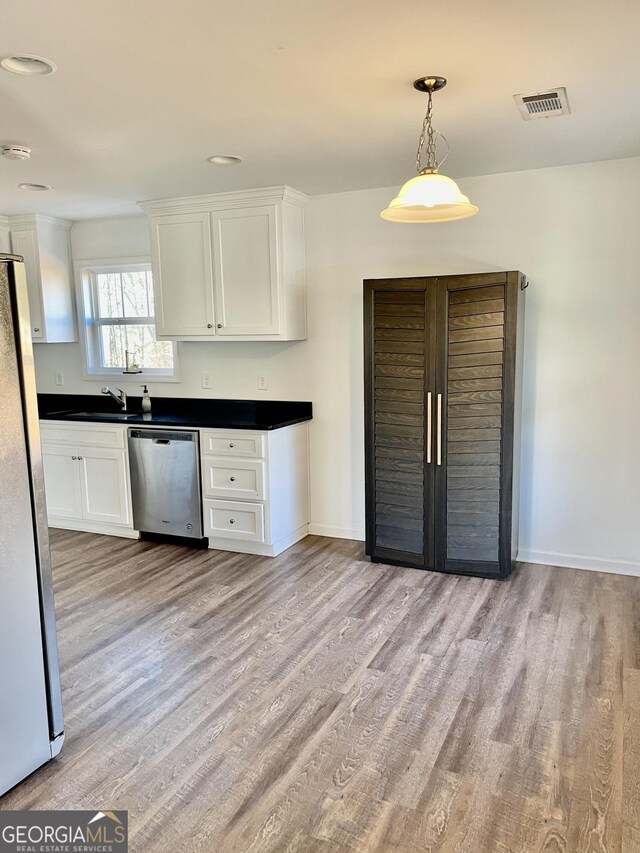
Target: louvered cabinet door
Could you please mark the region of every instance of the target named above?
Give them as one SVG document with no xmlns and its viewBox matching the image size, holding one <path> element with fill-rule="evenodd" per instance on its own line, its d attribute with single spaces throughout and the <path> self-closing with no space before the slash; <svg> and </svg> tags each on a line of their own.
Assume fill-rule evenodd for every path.
<svg viewBox="0 0 640 853">
<path fill-rule="evenodd" d="M 421 567 L 433 567 L 433 478 L 432 449 L 428 442 L 435 371 L 435 284 L 427 279 L 365 281 L 365 406 L 367 533 L 367 553 L 375 560 Z"/>
<path fill-rule="evenodd" d="M 439 375 L 438 390 L 442 413 L 438 423 L 442 457 L 436 473 L 437 535 L 437 567 L 448 571 L 502 577 L 511 571 L 511 549 L 515 347 L 519 274 L 501 273 L 440 278 L 438 283 Z"/>
</svg>

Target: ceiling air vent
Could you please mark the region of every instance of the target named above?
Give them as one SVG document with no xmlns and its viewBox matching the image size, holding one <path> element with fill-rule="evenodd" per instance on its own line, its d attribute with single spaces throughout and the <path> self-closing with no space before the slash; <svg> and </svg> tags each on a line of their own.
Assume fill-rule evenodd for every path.
<svg viewBox="0 0 640 853">
<path fill-rule="evenodd" d="M 541 93 L 519 94 L 513 96 L 524 120 L 544 118 L 569 114 L 570 110 L 566 88 L 560 87 Z"/>
</svg>

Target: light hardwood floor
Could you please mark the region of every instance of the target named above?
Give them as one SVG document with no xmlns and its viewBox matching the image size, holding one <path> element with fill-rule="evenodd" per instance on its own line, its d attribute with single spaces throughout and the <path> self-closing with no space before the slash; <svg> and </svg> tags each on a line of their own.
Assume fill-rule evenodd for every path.
<svg viewBox="0 0 640 853">
<path fill-rule="evenodd" d="M 54 530 L 52 539 L 67 736 L 61 756 L 0 800 L 0 808 L 129 809 L 131 849 L 135 853 L 254 851 L 439 851 L 466 853 L 640 852 L 640 579 L 538 566 L 523 566 L 505 583 L 368 564 L 361 543 L 310 537 L 274 560 Z"/>
</svg>

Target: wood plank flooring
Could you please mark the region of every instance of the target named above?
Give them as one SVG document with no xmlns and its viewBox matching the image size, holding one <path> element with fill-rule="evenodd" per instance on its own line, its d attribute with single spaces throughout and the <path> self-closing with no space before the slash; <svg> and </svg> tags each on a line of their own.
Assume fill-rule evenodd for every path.
<svg viewBox="0 0 640 853">
<path fill-rule="evenodd" d="M 363 557 L 362 543 L 309 537 L 275 560 L 54 530 L 52 540 L 67 736 L 61 755 L 0 800 L 0 808 L 128 809 L 133 853 L 257 851 L 440 851 L 444 853 L 638 853 L 640 846 L 640 579 L 524 565 L 506 583 L 369 564 Z"/>
</svg>

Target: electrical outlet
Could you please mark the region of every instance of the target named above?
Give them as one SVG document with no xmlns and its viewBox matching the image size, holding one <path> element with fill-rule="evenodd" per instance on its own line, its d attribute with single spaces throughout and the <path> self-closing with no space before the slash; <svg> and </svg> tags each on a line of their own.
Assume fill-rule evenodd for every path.
<svg viewBox="0 0 640 853">
<path fill-rule="evenodd" d="M 61 369 L 57 369 L 56 371 L 55 369 L 55 385 L 58 386 L 64 386 L 64 375 L 62 370 Z"/>
<path fill-rule="evenodd" d="M 212 377 L 210 372 L 206 371 L 201 373 L 201 384 L 203 389 L 212 389 Z"/>
<path fill-rule="evenodd" d="M 257 378 L 257 386 L 258 390 L 265 391 L 269 389 L 268 374 L 264 371 L 258 371 Z"/>
</svg>

